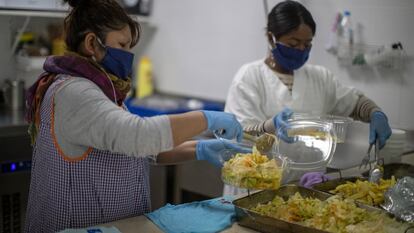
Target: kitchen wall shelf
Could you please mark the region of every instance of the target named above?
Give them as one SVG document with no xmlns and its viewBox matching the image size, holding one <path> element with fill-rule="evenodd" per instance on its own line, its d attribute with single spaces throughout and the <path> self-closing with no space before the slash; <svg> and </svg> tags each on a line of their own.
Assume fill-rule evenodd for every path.
<svg viewBox="0 0 414 233">
<path fill-rule="evenodd" d="M 66 16 L 67 12 L 65 11 L 53 11 L 33 10 L 18 10 L 4 9 L 0 9 L 0 15 L 11 16 L 38 17 L 42 17 L 59 18 L 63 18 Z"/>
<path fill-rule="evenodd" d="M 399 69 L 403 67 L 404 61 L 406 58 L 406 53 L 401 43 L 400 42 L 396 42 L 388 45 L 376 45 L 359 43 L 352 45 L 354 46 L 344 45 L 339 43 L 334 52 L 332 51 L 327 51 L 333 53 L 337 57 L 340 64 L 346 66 L 362 66 L 360 65 L 375 67 L 379 67 L 393 69 Z"/>
<path fill-rule="evenodd" d="M 67 15 L 67 11 L 61 11 L 33 10 L 29 10 L 9 9 L 0 8 L 0 17 L 1 15 L 8 16 L 13 16 L 32 17 L 36 17 L 57 18 L 63 18 Z M 137 18 L 140 23 L 144 23 L 148 24 L 149 22 L 149 18 L 148 16 L 136 15 L 131 15 L 132 17 Z"/>
<path fill-rule="evenodd" d="M 16 31 L 18 32 L 15 38 L 12 47 L 12 53 L 10 54 L 15 54 L 15 51 L 17 47 L 19 39 L 22 34 L 26 29 L 27 27 L 30 22 L 31 18 L 35 17 L 58 18 L 65 18 L 68 12 L 63 10 L 36 10 L 16 9 L 0 8 L 0 16 L 10 16 L 25 17 L 25 20 L 21 28 Z M 142 24 L 146 24 L 150 26 L 149 21 L 147 16 L 130 15 L 132 16 L 132 17 Z"/>
</svg>

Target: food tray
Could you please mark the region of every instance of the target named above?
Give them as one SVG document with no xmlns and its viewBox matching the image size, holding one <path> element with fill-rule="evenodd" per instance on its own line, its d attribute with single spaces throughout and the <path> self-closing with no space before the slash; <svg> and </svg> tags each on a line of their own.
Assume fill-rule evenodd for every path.
<svg viewBox="0 0 414 233">
<path fill-rule="evenodd" d="M 384 174 L 383 179 L 389 179 L 393 176 L 397 179 L 399 179 L 405 176 L 407 176 L 414 177 L 414 166 L 408 164 L 396 163 L 391 163 L 393 164 L 388 164 L 384 165 Z M 347 182 L 356 182 L 356 180 L 366 180 L 369 175 L 369 171 L 365 171 L 367 172 L 362 173 L 362 177 L 355 177 L 357 176 L 352 177 L 340 178 L 331 180 L 321 183 L 317 184 L 313 186 L 313 189 L 324 192 L 328 192 L 329 194 L 329 191 L 334 189 L 338 186 L 346 183 Z"/>
<path fill-rule="evenodd" d="M 283 220 L 265 216 L 251 210 L 249 209 L 256 206 L 260 203 L 266 203 L 272 200 L 276 195 L 286 199 L 298 192 L 304 197 L 308 197 L 317 198 L 321 200 L 325 200 L 331 196 L 331 194 L 294 185 L 285 185 L 276 190 L 268 190 L 262 191 L 234 200 L 233 203 L 235 206 L 236 214 L 236 218 L 239 224 L 239 225 L 247 227 L 261 232 L 272 233 L 327 233 L 327 231 L 320 230 L 295 223 L 288 222 Z M 381 211 L 380 209 L 373 207 L 357 203 L 357 206 L 372 211 Z"/>
<path fill-rule="evenodd" d="M 333 190 L 338 186 L 346 183 L 347 182 L 351 182 L 353 183 L 357 181 L 358 180 L 363 180 L 361 181 L 367 180 L 366 178 L 362 177 L 347 177 L 345 178 L 340 178 L 331 180 L 321 183 L 314 185 L 312 188 L 319 191 L 330 193 L 330 192 L 328 191 Z"/>
</svg>

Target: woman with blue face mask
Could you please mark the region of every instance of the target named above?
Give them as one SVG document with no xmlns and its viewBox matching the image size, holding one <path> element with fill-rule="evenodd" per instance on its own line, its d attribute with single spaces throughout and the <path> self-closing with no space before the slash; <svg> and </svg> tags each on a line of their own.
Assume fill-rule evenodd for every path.
<svg viewBox="0 0 414 233">
<path fill-rule="evenodd" d="M 372 145 L 378 139 L 381 148 L 385 145 L 385 141 L 391 136 L 391 130 L 386 116 L 376 104 L 356 89 L 342 85 L 329 70 L 322 66 L 307 64 L 312 48 L 312 41 L 316 31 L 316 25 L 309 11 L 301 3 L 294 1 L 284 1 L 277 4 L 268 15 L 266 38 L 269 46 L 269 53 L 265 58 L 242 66 L 235 76 L 230 88 L 226 102 L 225 111 L 235 114 L 243 126 L 245 131 L 256 133 L 275 133 L 277 129 L 283 125 L 293 112 L 308 113 L 318 115 L 328 114 L 351 117 L 356 120 L 370 122 L 370 132 L 369 141 Z M 224 194 L 239 194 L 240 190 L 230 186 L 225 186 Z M 325 180 L 323 176 L 316 177 L 314 172 L 311 180 Z M 296 180 L 300 178 L 301 174 L 292 174 L 290 179 Z M 279 133 L 282 139 L 289 140 L 287 136 Z M 308 183 L 306 178 L 303 183 Z"/>
<path fill-rule="evenodd" d="M 29 131 L 34 148 L 33 153 L 30 191 L 25 224 L 25 232 L 55 232 L 68 228 L 83 228 L 143 214 L 150 211 L 149 174 L 149 165 L 150 159 L 157 163 L 174 163 L 192 160 L 206 160 L 217 167 L 221 167 L 220 151 L 228 149 L 246 152 L 221 140 L 186 141 L 206 130 L 223 132 L 222 137 L 242 139 L 242 127 L 233 114 L 210 111 L 197 111 L 181 114 L 144 118 L 131 114 L 122 104 L 131 86 L 131 71 L 134 54 L 129 50 L 137 44 L 141 31 L 138 23 L 130 18 L 116 0 L 66 0 L 72 8 L 65 20 L 65 40 L 69 52 L 62 56 L 51 56 L 46 59 L 44 66 L 45 71 L 30 89 L 27 96 L 27 119 L 31 125 Z"/>
</svg>

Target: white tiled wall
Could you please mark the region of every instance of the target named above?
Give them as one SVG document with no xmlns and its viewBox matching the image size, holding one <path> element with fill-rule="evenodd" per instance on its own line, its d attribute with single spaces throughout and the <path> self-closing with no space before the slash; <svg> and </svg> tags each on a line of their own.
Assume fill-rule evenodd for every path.
<svg viewBox="0 0 414 233">
<path fill-rule="evenodd" d="M 154 64 L 154 71 L 158 88 L 164 91 L 210 98 L 213 99 L 224 100 L 233 76 L 241 64 L 261 58 L 266 51 L 266 45 L 264 39 L 265 29 L 265 21 L 262 1 L 254 0 L 158 0 L 154 2 L 154 13 L 150 20 L 158 28 L 146 52 L 151 56 Z"/>
</svg>

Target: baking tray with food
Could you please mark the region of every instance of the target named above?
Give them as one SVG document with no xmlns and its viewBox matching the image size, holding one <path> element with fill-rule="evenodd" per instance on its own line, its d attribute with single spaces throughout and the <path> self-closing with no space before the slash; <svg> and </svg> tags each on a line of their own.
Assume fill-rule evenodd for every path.
<svg viewBox="0 0 414 233">
<path fill-rule="evenodd" d="M 391 179 L 380 179 L 379 183 L 370 183 L 367 179 L 360 177 L 351 177 L 349 178 L 345 178 L 327 181 L 313 186 L 313 189 L 334 194 L 338 194 L 343 196 L 363 203 L 369 205 L 378 206 L 383 203 L 384 199 L 384 193 L 390 188 L 396 184 L 396 180 L 393 176 Z"/>
<path fill-rule="evenodd" d="M 384 197 L 384 193 L 390 188 L 396 184 L 396 180 L 406 176 L 414 176 L 414 166 L 407 164 L 399 164 L 395 163 L 393 164 L 388 164 L 384 165 L 384 176 L 378 184 L 368 182 L 367 178 L 368 172 L 362 174 L 362 177 L 352 177 L 340 178 L 331 180 L 321 183 L 314 185 L 313 188 L 319 191 L 327 192 L 333 194 L 340 194 L 344 196 L 366 204 L 371 205 L 378 206 L 383 203 Z"/>
<path fill-rule="evenodd" d="M 268 190 L 262 191 L 234 200 L 237 220 L 240 225 L 257 230 L 261 232 L 276 233 L 282 232 L 287 233 L 294 233 L 306 232 L 315 233 L 338 232 L 376 232 L 374 233 L 387 232 L 391 233 L 398 232 L 405 232 L 411 225 L 407 223 L 398 222 L 387 215 L 386 212 L 374 207 L 355 202 L 350 199 L 343 199 L 339 196 L 335 196 L 331 194 L 293 185 L 285 185 L 276 190 Z"/>
</svg>

